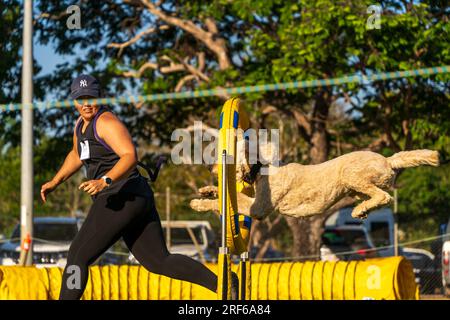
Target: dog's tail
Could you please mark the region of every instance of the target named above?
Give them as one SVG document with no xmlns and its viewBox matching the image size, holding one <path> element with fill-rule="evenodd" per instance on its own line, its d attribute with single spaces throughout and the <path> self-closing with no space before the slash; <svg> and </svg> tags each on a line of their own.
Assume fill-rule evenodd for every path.
<svg viewBox="0 0 450 320">
<path fill-rule="evenodd" d="M 398 169 L 411 167 L 415 167 L 423 165 L 428 165 L 437 167 L 440 163 L 439 158 L 439 152 L 430 150 L 425 149 L 421 150 L 405 151 L 396 153 L 392 156 L 386 159 L 393 169 Z"/>
</svg>

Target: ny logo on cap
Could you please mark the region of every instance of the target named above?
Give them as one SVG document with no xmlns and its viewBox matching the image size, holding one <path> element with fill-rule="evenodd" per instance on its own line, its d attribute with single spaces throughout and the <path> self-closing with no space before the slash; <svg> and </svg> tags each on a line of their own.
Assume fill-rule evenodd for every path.
<svg viewBox="0 0 450 320">
<path fill-rule="evenodd" d="M 87 87 L 88 83 L 87 85 L 87 80 L 80 80 L 80 87 Z"/>
</svg>

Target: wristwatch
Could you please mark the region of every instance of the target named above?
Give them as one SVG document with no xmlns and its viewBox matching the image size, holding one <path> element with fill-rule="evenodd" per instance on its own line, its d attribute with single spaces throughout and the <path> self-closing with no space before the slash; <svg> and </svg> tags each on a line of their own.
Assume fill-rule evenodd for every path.
<svg viewBox="0 0 450 320">
<path fill-rule="evenodd" d="M 106 176 L 102 176 L 102 178 L 106 183 L 108 187 L 112 184 L 112 179 L 105 175 Z"/>
</svg>

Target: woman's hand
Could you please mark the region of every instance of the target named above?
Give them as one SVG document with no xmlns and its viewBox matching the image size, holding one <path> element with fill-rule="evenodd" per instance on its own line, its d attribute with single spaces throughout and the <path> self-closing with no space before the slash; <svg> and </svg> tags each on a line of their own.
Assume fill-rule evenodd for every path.
<svg viewBox="0 0 450 320">
<path fill-rule="evenodd" d="M 102 179 L 97 179 L 99 180 L 92 180 L 81 183 L 79 187 L 79 191 L 81 189 L 86 192 L 92 196 L 100 192 L 107 187 L 107 186 L 106 182 Z"/>
<path fill-rule="evenodd" d="M 44 203 L 46 202 L 46 196 L 50 193 L 54 191 L 58 185 L 58 183 L 53 180 L 50 181 L 41 186 L 41 192 L 40 190 L 41 197 Z"/>
</svg>

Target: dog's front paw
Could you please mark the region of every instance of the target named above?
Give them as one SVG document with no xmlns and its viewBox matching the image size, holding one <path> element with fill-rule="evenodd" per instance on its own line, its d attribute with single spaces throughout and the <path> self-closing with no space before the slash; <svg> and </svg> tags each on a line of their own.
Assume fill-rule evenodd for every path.
<svg viewBox="0 0 450 320">
<path fill-rule="evenodd" d="M 218 196 L 218 188 L 215 186 L 207 186 L 200 188 L 198 191 L 201 197 L 204 198 L 217 198 Z"/>
<path fill-rule="evenodd" d="M 190 203 L 190 207 L 194 210 L 200 212 L 211 212 L 209 211 L 217 212 L 219 211 L 218 206 L 218 199 L 192 199 Z"/>
<path fill-rule="evenodd" d="M 204 205 L 203 199 L 194 199 L 190 201 L 190 207 L 194 210 L 200 212 L 204 211 L 208 211 L 208 210 Z"/>
</svg>

